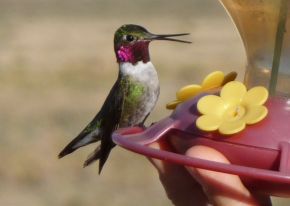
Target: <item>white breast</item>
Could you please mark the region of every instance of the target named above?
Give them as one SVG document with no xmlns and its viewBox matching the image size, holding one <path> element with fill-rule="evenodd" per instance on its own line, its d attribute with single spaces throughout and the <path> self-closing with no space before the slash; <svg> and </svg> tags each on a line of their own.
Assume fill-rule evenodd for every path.
<svg viewBox="0 0 290 206">
<path fill-rule="evenodd" d="M 141 60 L 134 65 L 130 63 L 126 62 L 127 63 L 121 63 L 120 65 L 120 69 L 123 75 L 128 75 L 137 81 L 153 86 L 153 88 L 155 88 L 159 87 L 159 82 L 157 73 L 154 66 L 151 62 L 143 63 Z"/>
<path fill-rule="evenodd" d="M 151 112 L 155 105 L 157 101 L 159 94 L 159 82 L 157 73 L 154 66 L 151 62 L 143 63 L 141 60 L 134 65 L 128 62 L 120 64 L 120 69 L 122 74 L 130 76 L 132 80 L 142 83 L 143 85 L 147 87 L 146 91 L 146 95 L 145 93 L 143 101 L 146 102 L 145 107 L 146 108 L 140 108 L 135 112 L 142 113 L 142 115 L 136 115 L 141 119 L 133 121 L 138 124 L 140 120 L 141 121 Z"/>
</svg>

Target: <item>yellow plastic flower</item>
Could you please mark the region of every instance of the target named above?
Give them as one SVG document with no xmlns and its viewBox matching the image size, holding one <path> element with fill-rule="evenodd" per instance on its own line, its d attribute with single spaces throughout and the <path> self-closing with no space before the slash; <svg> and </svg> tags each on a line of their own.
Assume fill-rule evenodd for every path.
<svg viewBox="0 0 290 206">
<path fill-rule="evenodd" d="M 215 71 L 206 76 L 201 85 L 191 84 L 193 85 L 188 85 L 183 87 L 176 93 L 176 97 L 177 99 L 167 104 L 166 107 L 168 109 L 175 109 L 177 105 L 205 91 L 220 87 L 230 81 L 232 81 L 236 78 L 237 74 L 236 72 L 232 72 L 228 74 L 225 76 L 223 72 L 219 71 Z"/>
<path fill-rule="evenodd" d="M 268 112 L 267 108 L 263 105 L 266 101 L 268 97 L 268 92 L 266 88 L 262 87 L 255 87 L 247 91 L 245 85 L 237 81 L 233 81 L 226 84 L 222 89 L 219 96 L 213 95 L 204 96 L 198 101 L 197 108 L 202 115 L 197 119 L 196 124 L 198 128 L 204 131 L 213 131 L 218 130 L 222 134 L 229 135 L 237 133 L 243 130 L 247 124 L 248 125 L 254 124 L 265 118 Z"/>
</svg>

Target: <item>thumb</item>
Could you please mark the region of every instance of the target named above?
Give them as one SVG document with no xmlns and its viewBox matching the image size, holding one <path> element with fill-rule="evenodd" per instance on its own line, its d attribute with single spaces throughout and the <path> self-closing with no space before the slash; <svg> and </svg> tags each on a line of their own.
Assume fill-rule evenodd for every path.
<svg viewBox="0 0 290 206">
<path fill-rule="evenodd" d="M 201 184 L 203 189 L 209 200 L 213 205 L 221 206 L 236 205 L 234 206 L 259 205 L 272 205 L 269 196 L 263 197 L 258 197 L 250 193 L 248 189 L 244 186 L 240 179 L 238 175 L 233 175 L 201 169 L 187 167 L 190 174 L 195 177 L 197 181 Z M 212 148 L 204 146 L 194 146 L 187 150 L 186 155 L 192 157 L 197 158 L 230 164 L 223 154 Z"/>
</svg>

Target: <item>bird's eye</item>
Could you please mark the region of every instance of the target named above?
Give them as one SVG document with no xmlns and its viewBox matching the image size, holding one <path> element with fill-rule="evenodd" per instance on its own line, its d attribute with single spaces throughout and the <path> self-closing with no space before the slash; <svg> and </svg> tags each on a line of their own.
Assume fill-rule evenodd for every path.
<svg viewBox="0 0 290 206">
<path fill-rule="evenodd" d="M 124 38 L 126 41 L 131 42 L 135 39 L 133 35 L 125 35 Z"/>
</svg>

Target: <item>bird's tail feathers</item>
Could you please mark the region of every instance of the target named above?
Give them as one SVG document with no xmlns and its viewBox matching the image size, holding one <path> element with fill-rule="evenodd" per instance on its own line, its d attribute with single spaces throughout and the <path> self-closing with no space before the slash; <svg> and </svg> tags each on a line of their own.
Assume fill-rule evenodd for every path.
<svg viewBox="0 0 290 206">
<path fill-rule="evenodd" d="M 100 145 L 86 158 L 88 159 L 84 162 L 83 167 L 86 167 L 90 165 L 101 157 L 101 151 L 100 153 L 101 149 L 100 151 Z"/>
<path fill-rule="evenodd" d="M 86 167 L 90 165 L 94 162 L 98 160 L 99 160 L 99 174 L 100 174 L 105 163 L 108 158 L 109 155 L 111 150 L 115 145 L 111 144 L 108 146 L 109 145 L 100 144 L 94 151 L 94 152 L 89 155 L 86 161 L 85 161 L 83 166 Z"/>
</svg>

